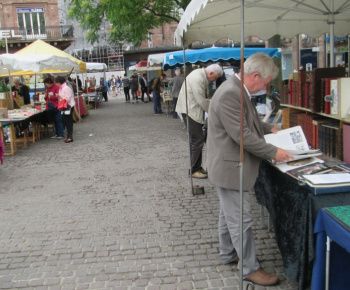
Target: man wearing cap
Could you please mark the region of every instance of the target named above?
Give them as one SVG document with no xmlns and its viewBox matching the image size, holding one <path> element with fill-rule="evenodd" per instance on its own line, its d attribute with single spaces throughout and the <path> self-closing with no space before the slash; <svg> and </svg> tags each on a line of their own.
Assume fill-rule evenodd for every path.
<svg viewBox="0 0 350 290">
<path fill-rule="evenodd" d="M 19 77 L 15 77 L 17 78 L 14 78 L 14 86 L 12 86 L 12 91 L 17 91 L 19 96 L 22 96 L 24 100 L 24 104 L 30 104 L 30 98 L 29 91 L 29 87 L 22 83 L 21 82 Z"/>
</svg>

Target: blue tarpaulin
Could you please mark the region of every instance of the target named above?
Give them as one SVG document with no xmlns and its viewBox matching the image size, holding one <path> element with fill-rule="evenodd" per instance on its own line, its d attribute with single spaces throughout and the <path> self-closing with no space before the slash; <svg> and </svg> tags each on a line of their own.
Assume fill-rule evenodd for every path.
<svg viewBox="0 0 350 290">
<path fill-rule="evenodd" d="M 220 47 L 215 47 L 211 48 L 202 49 L 194 50 L 185 50 L 186 65 L 205 63 L 212 62 L 234 62 L 240 60 L 241 54 L 241 49 L 237 47 L 238 48 Z M 183 65 L 183 51 L 167 53 L 163 61 L 163 69 L 166 70 L 184 66 Z M 253 48 L 244 48 L 244 57 L 247 58 L 255 53 L 262 52 L 271 56 L 272 57 L 281 57 L 281 54 L 278 48 L 262 48 L 257 47 Z"/>
</svg>

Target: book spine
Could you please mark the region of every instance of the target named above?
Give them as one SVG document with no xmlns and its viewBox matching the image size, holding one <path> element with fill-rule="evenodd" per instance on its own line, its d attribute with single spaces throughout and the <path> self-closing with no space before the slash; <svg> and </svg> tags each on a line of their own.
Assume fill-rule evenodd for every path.
<svg viewBox="0 0 350 290">
<path fill-rule="evenodd" d="M 309 96 L 309 109 L 313 112 L 315 112 L 315 73 L 313 70 L 310 74 L 310 79 Z"/>
</svg>

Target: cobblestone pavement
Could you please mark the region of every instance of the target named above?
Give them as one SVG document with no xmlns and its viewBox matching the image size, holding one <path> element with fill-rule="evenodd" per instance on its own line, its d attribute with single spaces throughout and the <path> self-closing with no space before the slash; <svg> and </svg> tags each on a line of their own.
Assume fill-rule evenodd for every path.
<svg viewBox="0 0 350 290">
<path fill-rule="evenodd" d="M 188 145 L 183 123 L 170 117 L 153 115 L 153 103 L 124 104 L 123 96 L 117 96 L 93 111 L 81 122 L 74 125 L 74 142 L 69 144 L 47 137 L 26 148 L 21 148 L 15 156 L 5 156 L 4 165 L 0 167 L 0 289 L 232 289 L 239 289 L 239 275 L 236 265 L 222 265 L 219 260 L 217 227 L 218 219 L 218 198 L 212 184 L 207 180 L 194 180 L 194 185 L 205 185 L 205 195 L 192 196 L 188 174 Z M 265 229 L 260 229 L 260 209 L 252 195 L 252 201 L 256 224 L 254 228 L 259 259 L 263 268 L 281 277 L 281 283 L 272 289 L 297 289 L 297 284 L 284 277 L 282 261 L 273 234 Z M 254 289 L 266 289 L 257 285 Z"/>
</svg>

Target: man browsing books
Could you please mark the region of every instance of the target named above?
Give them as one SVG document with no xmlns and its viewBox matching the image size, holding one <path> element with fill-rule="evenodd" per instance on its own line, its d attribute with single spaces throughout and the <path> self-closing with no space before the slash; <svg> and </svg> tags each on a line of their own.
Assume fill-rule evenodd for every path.
<svg viewBox="0 0 350 290">
<path fill-rule="evenodd" d="M 270 56 L 260 53 L 248 58 L 244 65 L 244 84 L 245 88 L 244 97 L 244 125 L 243 129 L 244 141 L 244 159 L 243 163 L 244 175 L 243 179 L 244 199 L 244 241 L 243 256 L 240 256 L 239 240 L 240 170 L 238 166 L 240 161 L 240 140 L 241 88 L 241 73 L 232 76 L 219 87 L 213 97 L 209 108 L 207 150 L 207 158 L 209 179 L 216 186 L 220 201 L 219 230 L 220 256 L 223 263 L 230 263 L 242 258 L 243 264 L 243 275 L 245 279 L 264 286 L 276 285 L 279 281 L 277 276 L 268 274 L 262 270 L 256 257 L 254 238 L 251 227 L 253 220 L 249 200 L 249 192 L 252 191 L 257 177 L 261 159 L 274 159 L 279 162 L 293 159 L 292 155 L 282 149 L 265 142 L 264 133 L 277 133 L 277 129 L 271 125 L 261 122 L 257 112 L 251 101 L 251 95 L 266 88 L 272 79 L 277 76 L 278 70 Z"/>
</svg>

